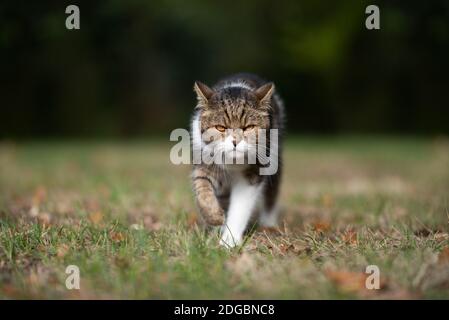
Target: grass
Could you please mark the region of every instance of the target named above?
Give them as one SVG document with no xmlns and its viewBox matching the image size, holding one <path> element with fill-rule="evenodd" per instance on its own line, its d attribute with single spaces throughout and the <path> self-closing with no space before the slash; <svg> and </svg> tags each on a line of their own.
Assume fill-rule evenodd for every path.
<svg viewBox="0 0 449 320">
<path fill-rule="evenodd" d="M 281 200 L 284 215 L 279 230 L 256 230 L 249 235 L 244 246 L 230 251 L 219 248 L 217 233 L 205 231 L 199 224 L 189 180 L 189 166 L 174 166 L 169 161 L 170 144 L 162 141 L 144 141 L 124 143 L 80 142 L 0 143 L 0 298 L 54 298 L 58 299 L 125 298 L 251 299 L 256 298 L 297 299 L 410 298 L 449 298 L 449 142 L 443 138 L 434 139 L 341 137 L 337 138 L 296 138 L 286 141 L 285 166 Z M 81 275 L 81 290 L 68 290 L 65 286 L 67 265 L 78 265 Z M 377 265 L 380 271 L 381 290 L 367 290 L 365 286 L 367 265 Z"/>
</svg>

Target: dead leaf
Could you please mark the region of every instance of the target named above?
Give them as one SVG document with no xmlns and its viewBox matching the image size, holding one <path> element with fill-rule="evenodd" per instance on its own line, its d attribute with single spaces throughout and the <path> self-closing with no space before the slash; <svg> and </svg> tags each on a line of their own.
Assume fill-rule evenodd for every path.
<svg viewBox="0 0 449 320">
<path fill-rule="evenodd" d="M 93 224 L 97 225 L 101 223 L 103 219 L 103 214 L 99 211 L 94 211 L 96 212 L 91 212 L 89 215 L 89 219 Z"/>
<path fill-rule="evenodd" d="M 428 237 L 432 235 L 433 233 L 433 231 L 427 228 L 422 228 L 420 229 L 415 231 L 414 234 L 415 235 L 418 237 Z"/>
<path fill-rule="evenodd" d="M 123 257 L 117 256 L 114 258 L 114 262 L 116 266 L 122 269 L 125 269 L 129 267 L 130 266 L 130 262 L 125 258 Z"/>
<path fill-rule="evenodd" d="M 342 236 L 342 239 L 345 243 L 353 245 L 357 245 L 358 241 L 357 240 L 357 234 L 354 230 L 350 229 L 346 231 L 345 231 Z"/>
<path fill-rule="evenodd" d="M 45 187 L 44 186 L 40 186 L 35 190 L 32 201 L 33 205 L 34 206 L 38 206 L 45 200 L 47 196 L 47 192 Z"/>
<path fill-rule="evenodd" d="M 49 226 L 51 221 L 51 215 L 49 213 L 43 212 L 41 213 L 39 213 L 37 217 L 40 224 L 44 225 L 45 226 Z"/>
<path fill-rule="evenodd" d="M 278 234 L 280 233 L 280 229 L 277 227 L 264 227 L 266 226 L 258 228 L 261 232 L 264 232 L 270 234 Z"/>
<path fill-rule="evenodd" d="M 112 231 L 111 230 L 110 235 L 111 240 L 112 240 L 117 243 L 121 242 L 125 240 L 125 235 L 123 233 L 119 232 L 116 232 Z"/>
<path fill-rule="evenodd" d="M 366 274 L 354 272 L 346 271 L 337 271 L 327 270 L 325 273 L 328 278 L 337 285 L 338 288 L 345 292 L 358 292 L 356 291 L 366 290 L 365 284 L 366 278 Z"/>
<path fill-rule="evenodd" d="M 157 231 L 161 229 L 162 225 L 158 220 L 156 217 L 149 215 L 147 216 L 145 216 L 144 221 L 143 220 L 145 228 L 152 231 Z"/>
<path fill-rule="evenodd" d="M 447 233 L 441 232 L 439 232 L 435 234 L 435 237 L 434 235 L 436 241 L 441 242 L 442 242 L 449 239 L 449 234 Z"/>
<path fill-rule="evenodd" d="M 101 207 L 99 201 L 96 199 L 88 199 L 84 201 L 84 206 L 88 212 L 97 212 L 101 211 Z"/>
<path fill-rule="evenodd" d="M 281 243 L 278 247 L 281 252 L 281 253 L 285 254 L 291 249 L 293 249 L 293 245 L 289 244 L 287 244 Z"/>
<path fill-rule="evenodd" d="M 292 245 L 292 251 L 296 254 L 300 254 L 304 252 L 310 252 L 310 248 L 300 244 L 295 243 L 295 244 Z"/>
<path fill-rule="evenodd" d="M 68 253 L 69 249 L 68 245 L 64 244 L 63 244 L 57 248 L 57 252 L 56 254 L 58 258 L 62 258 Z"/>
<path fill-rule="evenodd" d="M 39 267 L 38 268 L 31 270 L 29 274 L 27 279 L 27 283 L 31 286 L 40 286 L 46 283 L 47 283 L 48 277 L 48 271 Z"/>
<path fill-rule="evenodd" d="M 187 220 L 187 224 L 189 227 L 193 227 L 198 224 L 198 215 L 195 213 L 193 213 L 189 215 Z"/>
<path fill-rule="evenodd" d="M 314 230 L 318 232 L 323 232 L 323 233 L 329 230 L 330 230 L 331 225 L 330 224 L 328 221 L 317 221 L 312 224 Z"/>
<path fill-rule="evenodd" d="M 18 296 L 19 294 L 19 289 L 10 284 L 5 284 L 1 289 L 1 290 L 6 297 L 8 297 L 13 298 Z"/>
<path fill-rule="evenodd" d="M 438 263 L 440 264 L 444 264 L 449 263 L 449 247 L 446 247 L 439 253 L 438 258 Z"/>
</svg>

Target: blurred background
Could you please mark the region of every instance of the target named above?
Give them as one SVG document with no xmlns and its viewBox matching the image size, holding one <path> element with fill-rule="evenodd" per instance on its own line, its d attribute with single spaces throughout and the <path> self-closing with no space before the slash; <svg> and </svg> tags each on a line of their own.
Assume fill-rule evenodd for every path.
<svg viewBox="0 0 449 320">
<path fill-rule="evenodd" d="M 222 76 L 243 71 L 256 73 L 275 82 L 288 110 L 288 128 L 290 133 L 313 134 L 360 134 L 445 135 L 449 133 L 448 75 L 449 71 L 449 0 L 423 1 L 289 1 L 251 0 L 234 3 L 227 1 L 183 1 L 179 0 L 125 1 L 7 1 L 0 2 L 0 139 L 21 139 L 83 137 L 87 138 L 108 137 L 117 138 L 158 136 L 167 137 L 171 129 L 188 126 L 190 115 L 195 103 L 192 87 L 195 80 L 201 80 L 211 85 Z M 365 25 L 365 7 L 373 3 L 380 7 L 381 30 L 366 30 Z M 79 5 L 81 14 L 81 30 L 67 30 L 65 7 L 70 4 Z"/>
</svg>

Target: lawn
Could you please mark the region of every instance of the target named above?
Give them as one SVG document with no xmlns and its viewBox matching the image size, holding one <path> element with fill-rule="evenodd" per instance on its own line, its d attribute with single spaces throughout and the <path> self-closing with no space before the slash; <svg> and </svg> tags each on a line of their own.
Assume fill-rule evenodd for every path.
<svg viewBox="0 0 449 320">
<path fill-rule="evenodd" d="M 163 140 L 120 142 L 81 142 L 77 141 L 0 143 L 0 298 L 113 299 L 147 298 L 232 299 L 270 298 L 283 299 L 353 299 L 449 298 L 449 141 L 445 138 L 342 137 L 338 138 L 292 138 L 286 142 L 284 179 L 281 192 L 282 222 L 278 230 L 252 230 L 242 247 L 230 251 L 219 247 L 217 234 L 203 230 L 197 215 L 190 186 L 190 166 L 175 166 L 169 162 L 170 143 Z M 68 290 L 65 285 L 67 265 L 77 265 L 80 270 L 80 290 Z M 380 271 L 380 290 L 368 290 L 365 286 L 367 265 L 377 265 Z"/>
</svg>

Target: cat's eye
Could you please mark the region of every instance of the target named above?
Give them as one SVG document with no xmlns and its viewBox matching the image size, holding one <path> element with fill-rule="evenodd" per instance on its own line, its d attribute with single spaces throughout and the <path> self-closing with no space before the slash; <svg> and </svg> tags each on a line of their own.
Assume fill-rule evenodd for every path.
<svg viewBox="0 0 449 320">
<path fill-rule="evenodd" d="M 218 125 L 214 127 L 216 128 L 216 129 L 221 132 L 224 132 L 226 129 L 224 126 Z"/>
<path fill-rule="evenodd" d="M 256 127 L 253 125 L 248 125 L 250 126 L 246 126 L 244 129 L 245 131 L 254 129 Z"/>
</svg>

